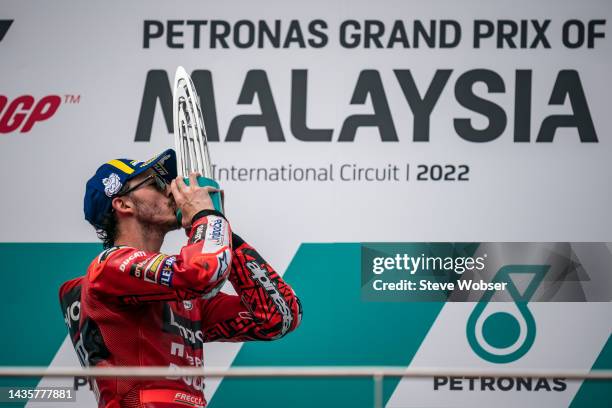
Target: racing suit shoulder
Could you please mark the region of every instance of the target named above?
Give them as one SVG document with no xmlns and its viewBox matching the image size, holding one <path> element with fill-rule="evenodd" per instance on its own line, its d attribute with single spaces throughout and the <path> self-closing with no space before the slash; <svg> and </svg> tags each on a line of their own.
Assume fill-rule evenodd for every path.
<svg viewBox="0 0 612 408">
<path fill-rule="evenodd" d="M 231 263 L 231 232 L 229 224 L 223 217 L 213 214 L 196 219 L 188 235 L 189 239 L 178 255 L 169 255 L 158 252 L 152 252 L 126 246 L 109 248 L 93 260 L 88 269 L 87 277 L 89 289 L 94 293 L 125 303 L 139 303 L 152 301 L 179 300 L 195 298 L 206 298 L 215 294 L 227 279 Z"/>
<path fill-rule="evenodd" d="M 88 268 L 86 277 L 90 281 L 95 281 L 99 276 L 104 271 L 105 267 L 112 255 L 120 255 L 130 253 L 137 251 L 136 248 L 125 246 L 114 246 L 103 251 L 95 258 L 91 262 Z"/>
</svg>

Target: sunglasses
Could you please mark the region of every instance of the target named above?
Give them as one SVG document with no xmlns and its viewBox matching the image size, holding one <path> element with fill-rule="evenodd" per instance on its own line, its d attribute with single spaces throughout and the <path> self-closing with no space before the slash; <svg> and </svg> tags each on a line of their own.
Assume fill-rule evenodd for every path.
<svg viewBox="0 0 612 408">
<path fill-rule="evenodd" d="M 163 194 L 166 190 L 168 184 L 164 178 L 156 174 L 154 174 L 147 177 L 140 182 L 130 187 L 124 191 L 120 191 L 116 196 L 123 196 L 128 194 L 138 189 L 139 188 L 144 187 L 150 185 L 154 185 L 157 190 Z"/>
</svg>

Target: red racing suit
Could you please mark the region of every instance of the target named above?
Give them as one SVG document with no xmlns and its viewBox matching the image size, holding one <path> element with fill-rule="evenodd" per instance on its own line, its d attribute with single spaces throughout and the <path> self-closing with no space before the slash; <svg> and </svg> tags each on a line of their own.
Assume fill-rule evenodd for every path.
<svg viewBox="0 0 612 408">
<path fill-rule="evenodd" d="M 108 248 L 92 261 L 86 275 L 66 282 L 60 287 L 60 302 L 75 350 L 83 366 L 203 366 L 203 342 L 219 341 L 275 340 L 295 329 L 301 321 L 301 306 L 294 292 L 256 251 L 231 231 L 229 224 L 221 214 L 215 211 L 203 211 L 194 218 L 188 241 L 178 255 L 165 255 L 123 246 Z M 100 407 L 168 407 L 205 406 L 204 386 L 202 377 L 190 378 L 169 377 L 164 379 L 127 379 L 101 378 L 91 382 Z M 228 278 L 238 295 L 229 295 L 219 291 Z"/>
</svg>

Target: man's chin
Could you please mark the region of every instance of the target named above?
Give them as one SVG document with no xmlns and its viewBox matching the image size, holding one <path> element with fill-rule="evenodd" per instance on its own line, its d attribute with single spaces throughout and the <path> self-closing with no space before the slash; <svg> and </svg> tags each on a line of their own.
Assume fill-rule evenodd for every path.
<svg viewBox="0 0 612 408">
<path fill-rule="evenodd" d="M 180 229 L 181 226 L 178 223 L 177 219 L 175 217 L 173 220 L 169 221 L 163 225 L 166 227 L 166 231 L 168 232 Z"/>
</svg>

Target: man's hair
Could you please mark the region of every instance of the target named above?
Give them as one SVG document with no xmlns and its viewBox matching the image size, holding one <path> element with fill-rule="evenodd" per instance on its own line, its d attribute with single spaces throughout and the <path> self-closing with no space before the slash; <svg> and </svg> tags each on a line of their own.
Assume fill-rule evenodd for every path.
<svg viewBox="0 0 612 408">
<path fill-rule="evenodd" d="M 118 228 L 117 219 L 115 213 L 111 210 L 106 214 L 105 214 L 102 221 L 98 227 L 96 227 L 96 231 L 98 238 L 102 240 L 104 249 L 113 248 L 116 237 Z"/>
</svg>

